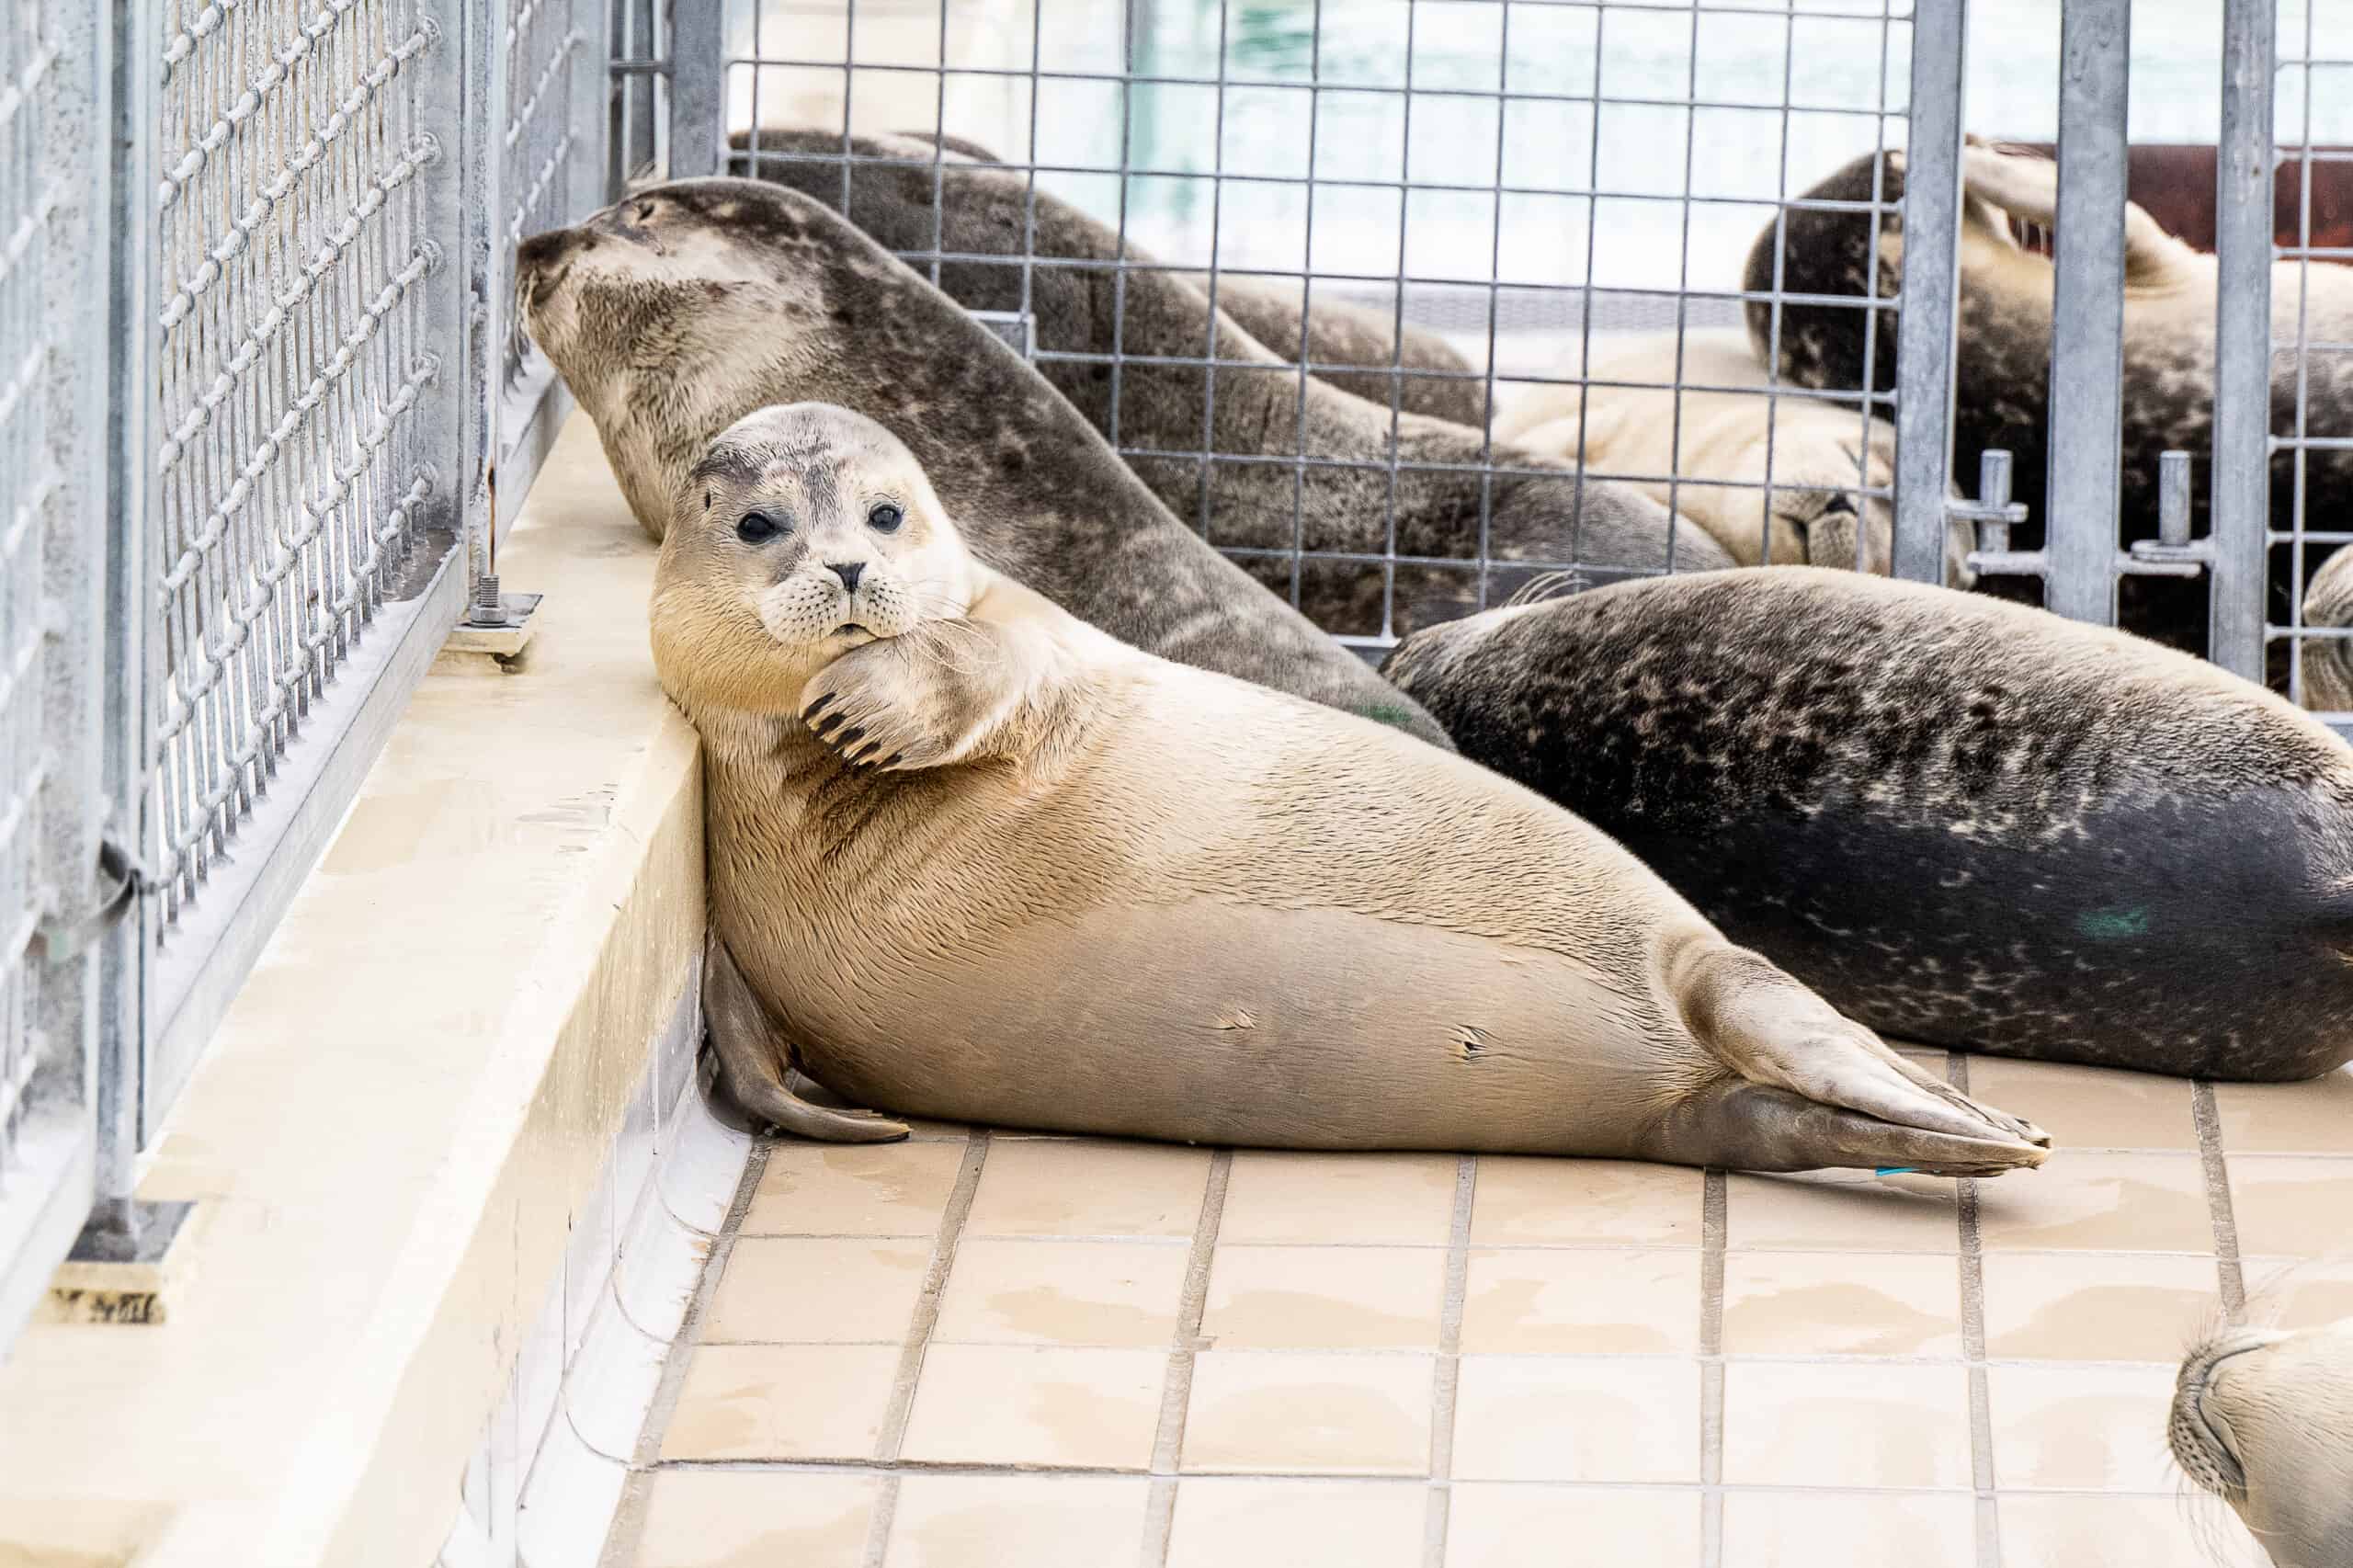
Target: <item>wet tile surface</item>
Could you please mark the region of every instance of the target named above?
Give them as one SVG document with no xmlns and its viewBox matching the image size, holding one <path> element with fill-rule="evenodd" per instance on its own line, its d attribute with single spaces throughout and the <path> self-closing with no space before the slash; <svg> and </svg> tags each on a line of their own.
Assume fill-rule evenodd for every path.
<svg viewBox="0 0 2353 1568">
<path fill-rule="evenodd" d="M 2167 1079 L 1972 1059 L 1972 1091 L 2050 1125 L 2063 1146 L 2045 1170 L 1969 1186 L 1906 1175 L 1725 1176 L 1617 1162 L 1479 1157 L 1393 1156 L 1229 1152 L 984 1131 L 871 1149 L 765 1148 L 742 1234 L 728 1242 L 642 1459 L 652 1469 L 617 1528 L 617 1564 L 919 1568 L 1138 1562 L 1145 1568 L 1515 1568 L 1571 1563 L 1696 1568 L 2018 1568 L 2260 1563 L 2228 1510 L 2186 1496 L 2163 1440 L 2175 1364 L 2243 1278 L 2251 1319 L 2296 1325 L 2353 1314 L 2353 1140 L 2338 1135 L 2353 1074 L 2310 1085 L 2217 1086 L 2202 1147 L 2196 1090 Z"/>
</svg>

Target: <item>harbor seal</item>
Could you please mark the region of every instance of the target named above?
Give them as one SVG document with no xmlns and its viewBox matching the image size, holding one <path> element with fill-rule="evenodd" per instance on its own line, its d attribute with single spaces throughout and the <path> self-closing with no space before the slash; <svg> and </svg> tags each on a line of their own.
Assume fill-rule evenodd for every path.
<svg viewBox="0 0 2353 1568">
<path fill-rule="evenodd" d="M 1848 1015 L 1888 1034 L 1961 1049 L 2207 1077 L 2273 1081 L 2313 1077 L 2353 1055 L 2353 750 L 2295 706 L 2198 659 L 2040 610 L 1927 585 L 1804 567 L 1775 567 L 1639 582 L 1492 612 L 1406 639 L 1383 671 L 1446 725 L 1461 752 L 1583 816 L 1641 857 L 1735 940 L 1763 952 Z"/>
<path fill-rule="evenodd" d="M 1594 356 L 1585 381 L 1539 386 L 1497 415 L 1495 437 L 1634 486 L 1702 527 L 1737 564 L 1806 563 L 1888 574 L 1893 562 L 1895 430 L 1888 421 L 1795 391 L 1768 398 L 1770 379 L 1741 328 L 1629 335 Z M 1975 580 L 1965 558 L 1975 543 L 1966 524 L 1949 523 L 1944 576 L 1948 585 L 1965 587 Z"/>
<path fill-rule="evenodd" d="M 1320 1149 L 1515 1150 L 1775 1170 L 1862 1165 L 1986 1176 L 2042 1162 L 2046 1136 L 1946 1086 L 1754 953 L 1734 947 L 1622 848 L 1516 785 L 1377 724 L 1138 652 L 974 560 L 910 451 L 878 425 L 835 407 L 764 409 L 727 429 L 682 483 L 655 576 L 650 630 L 660 679 L 703 735 L 714 928 L 776 1028 L 719 1047 L 773 1080 L 789 1060 L 841 1096 L 908 1115 L 1172 1141 Z"/>
<path fill-rule="evenodd" d="M 1298 278 L 1222 272 L 1218 278 L 1218 307 L 1257 343 L 1294 366 L 1304 363 L 1335 386 L 1385 407 L 1395 398 L 1401 409 L 1483 429 L 1487 423 L 1487 379 L 1443 337 L 1356 301 L 1313 293 Z M 767 174 L 824 199 L 840 210 L 841 168 L 849 163 L 852 187 L 872 160 L 912 161 L 926 171 L 933 163 L 976 163 L 1008 168 L 1027 184 L 1027 171 L 969 140 L 918 131 L 844 137 L 836 131 L 776 128 L 755 134 L 747 129 L 731 132 L 727 173 L 751 176 Z M 1175 275 L 1207 298 L 1209 275 L 1188 272 Z M 932 244 L 927 235 L 917 249 L 927 254 Z"/>
<path fill-rule="evenodd" d="M 1958 336 L 1954 367 L 1954 472 L 1972 476 L 1987 448 L 2014 454 L 2014 492 L 2035 514 L 2014 536 L 2023 548 L 2040 544 L 2050 463 L 2048 420 L 2055 269 L 2051 258 L 2017 242 L 2012 218 L 2049 230 L 2056 226 L 2056 164 L 1974 141 L 1963 150 Z M 2193 533 L 2209 531 L 2218 262 L 2166 232 L 2143 207 L 2128 201 L 2125 211 L 2120 539 L 2127 542 L 2157 537 L 2159 456 L 2170 449 L 2191 453 Z M 1880 391 L 1893 388 L 1896 373 L 1896 298 L 1902 285 L 1904 153 L 1893 152 L 1856 159 L 1804 192 L 1801 201 L 1871 199 L 1875 167 L 1883 216 L 1793 208 L 1760 233 L 1747 261 L 1743 288 L 1757 295 L 1774 290 L 1777 249 L 1780 288 L 1787 295 L 1886 300 L 1881 307 L 1786 300 L 1779 308 L 1779 369 L 1784 379 L 1807 387 L 1858 390 L 1866 375 L 1866 316 L 1879 318 L 1870 372 Z M 2281 261 L 2272 270 L 2273 337 L 2281 343 L 2353 340 L 2353 267 L 2326 261 Z M 2120 624 L 2194 652 L 2205 648 L 2207 588 L 2203 580 L 2127 576 L 2119 584 Z M 2310 436 L 2353 436 L 2353 356 L 2315 352 L 2301 366 Z M 2304 516 L 2327 520 L 2353 509 L 2353 451 L 2313 449 L 2303 453 Z M 2271 356 L 2271 430 L 2281 437 L 2296 434 L 2300 365 L 2290 350 Z M 2274 526 L 2287 529 L 2295 517 L 2297 453 L 2275 454 L 2270 486 Z M 1759 357 L 1771 358 L 1772 304 L 1752 298 L 1745 317 Z M 2291 593 L 2283 551 L 2274 559 L 2274 610 L 2283 620 Z M 1989 577 L 1981 585 L 2011 597 L 2031 597 L 2030 580 Z"/>
<path fill-rule="evenodd" d="M 680 482 L 722 428 L 758 406 L 814 396 L 847 405 L 892 426 L 917 450 L 983 561 L 1020 576 L 1073 612 L 1149 651 L 1399 724 L 1427 742 L 1448 744 L 1433 721 L 1172 517 L 1061 397 L 986 328 L 824 207 L 767 183 L 721 178 L 660 186 L 521 245 L 517 287 L 528 326 L 592 418 L 638 520 L 659 540 Z"/>
<path fill-rule="evenodd" d="M 2166 1433 L 2172 1453 L 2193 1483 L 2225 1499 L 2279 1568 L 2340 1568 L 2353 1562 L 2353 1318 L 2292 1334 L 2258 1329 L 2223 1329 L 2191 1350 L 2180 1367 Z"/>
<path fill-rule="evenodd" d="M 1387 401 L 1355 396 L 1262 345 L 1205 295 L 1109 228 L 1004 167 L 965 160 L 933 162 L 928 143 L 855 137 L 858 155 L 924 162 L 858 164 L 850 172 L 847 217 L 889 250 L 975 258 L 942 262 L 939 286 L 970 310 L 1019 310 L 1026 270 L 1040 369 L 1170 508 L 1330 632 L 1368 636 L 1404 631 L 1502 600 L 1548 570 L 1574 563 L 1603 581 L 1629 574 L 1727 567 L 1734 563 L 1711 538 L 1634 489 L 1587 478 L 1569 464 L 1489 441 L 1480 429 L 1393 411 Z M 841 165 L 779 155 L 757 160 L 766 176 L 838 210 L 845 198 Z M 764 131 L 780 153 L 840 154 L 839 131 Z M 1214 343 L 1215 372 L 1172 361 L 1199 360 Z"/>
</svg>

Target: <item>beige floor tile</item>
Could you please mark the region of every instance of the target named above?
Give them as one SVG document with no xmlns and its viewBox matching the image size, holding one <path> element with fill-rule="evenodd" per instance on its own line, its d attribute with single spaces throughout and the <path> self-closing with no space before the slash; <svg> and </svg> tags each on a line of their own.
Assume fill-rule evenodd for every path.
<svg viewBox="0 0 2353 1568">
<path fill-rule="evenodd" d="M 993 1142 L 967 1223 L 966 1235 L 1023 1235 L 1188 1238 L 1198 1226 L 1211 1155 L 1204 1150 L 1089 1139 L 1025 1139 Z"/>
<path fill-rule="evenodd" d="M 1445 1245 L 1449 1240 L 1457 1167 L 1456 1156 L 1243 1151 L 1234 1155 L 1220 1235 L 1221 1242 Z"/>
<path fill-rule="evenodd" d="M 2290 1084 L 2221 1084 L 2214 1088 L 2222 1147 L 2227 1153 L 2290 1153 L 2353 1154 L 2353 1067 L 2347 1067 L 2313 1081 Z"/>
<path fill-rule="evenodd" d="M 1983 1259 L 1987 1352 L 1992 1358 L 2094 1361 L 2177 1361 L 2199 1329 L 2214 1315 L 2220 1302 L 2217 1267 L 2211 1257 L 2155 1255 L 1993 1253 Z"/>
<path fill-rule="evenodd" d="M 1167 1348 L 1174 1338 L 1188 1260 L 1188 1247 L 1176 1242 L 1086 1242 L 966 1237 L 960 1245 L 943 1297 L 934 1341 Z"/>
<path fill-rule="evenodd" d="M 1563 1244 L 1697 1247 L 1701 1243 L 1703 1173 L 1698 1170 L 1624 1162 L 1524 1156 L 1482 1156 L 1477 1168 L 1470 1241 L 1479 1246 Z"/>
<path fill-rule="evenodd" d="M 1304 1482 L 1250 1478 L 1194 1477 L 1178 1484 L 1165 1568 L 1253 1568 L 1259 1564 L 1345 1564 L 1348 1568 L 1419 1568 L 1429 1487 L 1419 1481 Z"/>
<path fill-rule="evenodd" d="M 883 1568 L 1092 1568 L 1134 1562 L 1139 1551 L 1149 1494 L 1148 1481 L 1115 1477 L 910 1474 L 902 1480 Z"/>
<path fill-rule="evenodd" d="M 1727 1247 L 1733 1249 L 1854 1250 L 1871 1252 L 1959 1252 L 1958 1208 L 1952 1182 L 1911 1175 L 1881 1178 L 1850 1173 L 1813 1173 L 1795 1176 L 1728 1176 L 1727 1180 Z"/>
<path fill-rule="evenodd" d="M 1699 1480 L 1699 1369 L 1696 1362 L 1679 1359 L 1466 1355 L 1461 1361 L 1453 1442 L 1452 1475 L 1461 1480 L 1691 1483 Z"/>
<path fill-rule="evenodd" d="M 1186 1473 L 1269 1471 L 1344 1475 L 1427 1475 L 1435 1358 L 1423 1355 L 1210 1351 L 1196 1358 L 1181 1465 Z"/>
<path fill-rule="evenodd" d="M 1734 1361 L 1725 1368 L 1723 1479 L 1741 1485 L 1919 1488 L 1967 1486 L 1972 1479 L 1966 1372 L 1963 1367 L 1881 1363 L 1779 1363 Z"/>
<path fill-rule="evenodd" d="M 1444 1568 L 1697 1568 L 1701 1561 L 1701 1496 L 1698 1492 L 1660 1489 L 1620 1490 L 1583 1487 L 1465 1483 L 1452 1486 Z"/>
<path fill-rule="evenodd" d="M 2141 1568 L 2268 1568 L 2268 1563 L 2233 1513 L 2220 1499 L 2200 1495 L 2143 1497 L 2005 1494 L 1997 1504 L 2005 1568 L 2085 1568 L 2111 1564 Z"/>
<path fill-rule="evenodd" d="M 1722 1568 L 1882 1568 L 1896 1562 L 1906 1568 L 1972 1568 L 1977 1562 L 1974 1500 L 1967 1495 L 1901 1494 L 1867 1495 L 1773 1492 L 1730 1492 L 1724 1496 Z"/>
<path fill-rule="evenodd" d="M 1696 1354 L 1699 1349 L 1700 1258 L 1696 1251 L 1511 1248 L 1472 1251 L 1469 1259 L 1461 1347 L 1466 1351 L 1667 1354 Z"/>
<path fill-rule="evenodd" d="M 965 1145 L 940 1142 L 911 1142 L 887 1145 L 835 1146 L 787 1142 L 773 1146 L 741 1231 L 745 1235 L 858 1235 L 935 1236 L 964 1155 Z"/>
<path fill-rule="evenodd" d="M 2228 1159 L 2234 1211 L 2241 1250 L 2249 1254 L 2316 1258 L 2345 1256 L 2353 1238 L 2353 1160 L 2234 1155 Z"/>
<path fill-rule="evenodd" d="M 693 1353 L 661 1450 L 664 1460 L 861 1459 L 871 1457 L 902 1355 L 895 1346 L 700 1346 Z"/>
<path fill-rule="evenodd" d="M 1437 1349 L 1448 1256 L 1441 1249 L 1415 1247 L 1331 1247 L 1220 1244 L 1215 1253 L 1201 1327 L 1203 1340 L 1226 1349 Z"/>
<path fill-rule="evenodd" d="M 1729 1254 L 1724 1262 L 1723 1349 L 1733 1356 L 1830 1354 L 1882 1357 L 1957 1357 L 1961 1349 L 1959 1262 L 1953 1257 L 1927 1255 L 1870 1255 L 1849 1253 L 1753 1252 Z"/>
<path fill-rule="evenodd" d="M 2329 1324 L 2353 1316 L 2353 1254 L 2316 1260 L 2269 1257 L 2243 1259 L 2243 1273 L 2249 1295 L 2249 1321 L 2291 1331 Z"/>
<path fill-rule="evenodd" d="M 1980 1199 L 1981 1233 L 1985 1249 L 2056 1249 L 2211 1253 L 2213 1241 L 2203 1169 L 2199 1157 L 2188 1153 L 2081 1152 L 2062 1148 L 2043 1168 L 1983 1184 Z"/>
<path fill-rule="evenodd" d="M 2071 1064 L 2029 1062 L 1979 1056 L 1969 1060 L 1970 1092 L 1974 1098 L 2035 1122 L 2052 1135 L 2057 1147 L 2071 1150 L 2116 1149 L 2196 1151 L 2199 1147 L 2188 1080 Z"/>
<path fill-rule="evenodd" d="M 1996 1484 L 2003 1489 L 2157 1493 L 2172 1491 L 2179 1478 L 2166 1451 L 2165 1430 L 2175 1376 L 2174 1367 L 2052 1367 L 1995 1365 L 1987 1369 Z"/>
<path fill-rule="evenodd" d="M 702 1342 L 904 1343 L 933 1249 L 930 1240 L 745 1236 L 734 1244 L 702 1335 Z"/>
<path fill-rule="evenodd" d="M 1142 1470 L 1150 1464 L 1168 1358 L 1165 1353 L 1145 1350 L 934 1344 L 927 1349 L 901 1456 L 917 1461 Z"/>
<path fill-rule="evenodd" d="M 770 1568 L 788 1562 L 799 1568 L 857 1568 L 863 1560 L 879 1477 L 767 1471 L 661 1470 L 653 1474 L 634 1568 Z"/>
</svg>

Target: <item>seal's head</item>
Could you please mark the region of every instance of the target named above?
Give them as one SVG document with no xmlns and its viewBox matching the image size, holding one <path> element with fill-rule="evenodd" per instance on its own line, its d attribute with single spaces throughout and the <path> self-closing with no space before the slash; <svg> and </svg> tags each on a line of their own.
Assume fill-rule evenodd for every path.
<svg viewBox="0 0 2353 1568">
<path fill-rule="evenodd" d="M 691 713 L 705 703 L 756 712 L 787 713 L 808 676 L 851 648 L 963 617 L 980 590 L 982 574 L 914 456 L 887 428 L 859 415 L 825 403 L 798 403 L 761 408 L 725 429 L 687 475 L 675 499 L 655 582 L 652 622 L 655 659 L 665 687 Z"/>
<path fill-rule="evenodd" d="M 2256 1329 L 2230 1329 L 2192 1349 L 2179 1371 L 2166 1434 L 2173 1452 L 2191 1482 L 2228 1501 L 2279 1568 L 2322 1568 L 2353 1562 L 2353 1319 L 2294 1334 Z"/>
</svg>

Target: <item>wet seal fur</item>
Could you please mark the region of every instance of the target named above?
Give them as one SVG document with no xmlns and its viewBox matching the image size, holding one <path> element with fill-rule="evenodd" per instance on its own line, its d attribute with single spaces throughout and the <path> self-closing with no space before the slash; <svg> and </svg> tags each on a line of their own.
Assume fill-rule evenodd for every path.
<svg viewBox="0 0 2353 1568">
<path fill-rule="evenodd" d="M 2283 1081 L 2316 1076 L 2353 1054 L 2353 751 L 2307 713 L 2200 660 L 2116 632 L 1972 594 L 1845 572 L 1780 567 L 1627 584 L 1486 614 L 1417 635 L 1393 651 L 1383 671 L 1445 723 L 1462 753 L 1579 813 L 1642 858 L 1735 940 L 1762 951 L 1847 1014 L 1886 1033 L 1956 1048 L 2204 1077 Z"/>
<path fill-rule="evenodd" d="M 1631 484 L 1699 526 L 1740 565 L 1811 564 L 1889 574 L 1893 561 L 1895 430 L 1889 421 L 1794 390 L 1768 398 L 1769 376 L 1741 328 L 1654 333 L 1616 339 L 1593 359 L 1586 381 L 1539 386 L 1497 415 L 1495 437 Z M 1974 543 L 1965 524 L 1949 524 L 1945 567 L 1947 585 L 1967 587 L 1975 578 L 1965 559 Z"/>
<path fill-rule="evenodd" d="M 654 187 L 570 227 L 527 240 L 517 256 L 518 292 L 529 329 L 591 416 L 639 522 L 659 540 L 679 485 L 719 431 L 756 407 L 810 397 L 838 403 L 886 424 L 914 447 L 984 562 L 1017 574 L 1080 617 L 1150 651 L 1398 724 L 1434 744 L 1448 744 L 1433 721 L 1172 517 L 1063 399 L 987 329 L 822 205 L 767 183 L 718 178 Z"/>
<path fill-rule="evenodd" d="M 1176 1141 L 1321 1149 L 1497 1150 L 1608 1155 L 1756 1169 L 1901 1165 L 1984 1175 L 2041 1163 L 2048 1139 L 1924 1073 L 1754 953 L 1733 947 L 1636 860 L 1589 827 L 1496 776 L 1378 725 L 1129 648 L 973 560 L 909 451 L 876 424 L 835 408 L 803 405 L 757 412 L 726 431 L 682 484 L 655 577 L 651 634 L 662 683 L 703 734 L 714 928 L 758 1005 L 752 1032 L 715 1042 L 745 1075 L 784 1090 L 787 1062 L 853 1101 L 961 1120 Z"/>
<path fill-rule="evenodd" d="M 1299 327 L 1288 305 L 1246 290 L 1242 308 L 1285 332 L 1279 350 L 1256 339 L 1225 310 L 1227 282 L 1221 278 L 1218 311 L 1180 268 L 1163 268 L 1112 230 L 999 165 L 936 155 L 927 141 L 856 136 L 849 153 L 880 161 L 849 168 L 847 217 L 891 251 L 1006 259 L 942 261 L 939 286 L 970 310 L 1019 310 L 1026 271 L 1039 350 L 1078 358 L 1040 359 L 1039 367 L 1169 507 L 1284 597 L 1293 597 L 1294 549 L 1365 557 L 1401 556 L 1393 575 L 1378 561 L 1313 558 L 1297 562 L 1297 604 L 1329 632 L 1365 635 L 1406 631 L 1480 607 L 1483 550 L 1485 604 L 1500 602 L 1548 568 L 1576 562 L 1604 580 L 1619 573 L 1722 568 L 1734 563 L 1711 538 L 1631 487 L 1586 478 L 1566 462 L 1508 446 L 1488 447 L 1483 405 L 1476 427 L 1392 410 L 1387 392 L 1364 398 L 1296 367 Z M 762 175 L 838 210 L 845 199 L 839 131 L 763 131 Z M 1310 356 L 1354 353 L 1326 326 Z M 1214 343 L 1216 371 L 1152 360 L 1203 358 Z"/>
<path fill-rule="evenodd" d="M 2353 1318 L 2294 1333 L 2243 1328 L 2223 1330 L 2189 1351 L 2179 1369 L 2166 1432 L 2171 1451 L 2193 1483 L 2225 1499 L 2279 1568 L 2341 1568 L 2353 1562 Z"/>
<path fill-rule="evenodd" d="M 2056 164 L 1972 142 L 1964 151 L 1954 405 L 1954 476 L 1973 486 L 1982 452 L 1998 447 L 2015 455 L 2013 495 L 2033 509 L 2019 543 L 2040 543 L 2049 470 L 2049 382 L 2056 275 L 2052 259 L 2016 242 L 2009 216 L 2049 229 L 2055 225 Z M 2126 203 L 2120 539 L 2156 538 L 2159 455 L 2170 449 L 2192 454 L 2192 531 L 2209 531 L 2218 262 L 2166 233 L 2143 207 Z M 1903 238 L 1900 209 L 1874 224 L 1869 212 L 1785 211 L 1779 286 L 1786 293 L 1887 300 L 1884 307 L 1783 302 L 1778 363 L 1784 379 L 1814 388 L 1859 389 L 1866 375 L 1866 316 L 1879 318 L 1870 372 L 1881 391 L 1894 387 Z M 2273 337 L 2292 343 L 2305 310 L 2313 342 L 2353 339 L 2353 267 L 2319 261 L 2305 270 L 2290 260 L 2273 266 Z M 2204 580 L 2125 576 L 2119 585 L 2120 625 L 2193 652 L 2205 648 L 2207 589 Z M 2353 436 L 2353 356 L 2320 352 L 2307 357 L 2310 434 Z M 1881 201 L 1899 207 L 1905 187 L 1903 153 L 1859 157 L 1808 189 L 1801 199 L 1869 201 L 1876 161 Z M 2353 506 L 2353 451 L 2313 450 L 2305 455 L 2306 515 L 2326 528 Z M 2295 432 L 2299 364 L 2290 351 L 2271 357 L 2271 430 Z M 1775 288 L 1775 224 L 1768 222 L 1750 253 L 1743 288 L 1762 293 Z M 2290 526 L 2296 492 L 2294 453 L 2274 455 L 2271 488 L 2274 526 Z M 1771 304 L 1753 300 L 1745 314 L 1759 357 L 1771 358 Z M 2284 620 L 2290 589 L 2285 548 L 2273 556 L 2275 614 Z M 2032 598 L 2031 579 L 1988 576 L 1979 585 L 2007 597 Z"/>
</svg>

